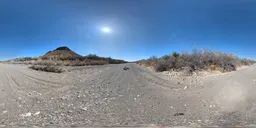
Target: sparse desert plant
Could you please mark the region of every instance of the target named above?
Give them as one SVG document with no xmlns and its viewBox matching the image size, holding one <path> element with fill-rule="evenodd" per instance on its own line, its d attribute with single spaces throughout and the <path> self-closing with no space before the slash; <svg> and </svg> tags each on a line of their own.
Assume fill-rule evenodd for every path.
<svg viewBox="0 0 256 128">
<path fill-rule="evenodd" d="M 179 53 L 175 52 L 174 53 L 173 51 L 172 56 L 176 58 L 179 56 Z"/>
<path fill-rule="evenodd" d="M 237 67 L 244 65 L 250 65 L 255 63 L 255 61 L 247 59 L 241 59 L 236 56 L 232 54 L 217 52 L 212 52 L 208 50 L 201 50 L 193 49 L 193 51 L 191 54 L 187 53 L 183 53 L 179 54 L 180 53 L 173 52 L 172 55 L 166 55 L 162 57 L 158 58 L 154 56 L 146 60 L 142 60 L 138 62 L 136 62 L 140 65 L 142 65 L 152 67 L 152 64 L 154 64 L 153 68 L 157 71 L 162 72 L 160 71 L 175 70 L 182 70 L 186 67 L 187 68 L 191 71 L 200 70 L 218 70 L 222 72 L 228 72 L 236 70 Z"/>
<path fill-rule="evenodd" d="M 59 67 L 53 66 L 44 66 L 34 65 L 32 66 L 31 66 L 28 68 L 39 71 L 51 72 L 56 73 L 61 73 L 65 71 Z"/>
</svg>

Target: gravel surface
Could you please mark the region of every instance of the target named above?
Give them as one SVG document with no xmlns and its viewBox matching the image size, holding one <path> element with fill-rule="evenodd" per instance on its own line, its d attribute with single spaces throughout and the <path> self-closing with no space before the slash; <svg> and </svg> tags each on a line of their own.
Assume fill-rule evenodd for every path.
<svg viewBox="0 0 256 128">
<path fill-rule="evenodd" d="M 106 65 L 102 66 L 70 67 L 66 67 L 66 72 L 62 73 L 49 73 L 32 70 L 23 65 L 0 64 L 0 126 L 25 126 L 59 127 L 108 126 L 148 126 L 152 127 L 161 126 L 186 126 L 190 127 L 207 126 L 248 126 L 256 123 L 256 99 L 255 95 L 256 77 L 256 65 L 234 72 L 228 73 L 221 75 L 206 77 L 202 76 L 180 77 L 153 72 L 146 68 L 141 67 L 131 63 L 131 64 Z M 129 68 L 128 70 L 122 70 L 125 66 Z"/>
</svg>

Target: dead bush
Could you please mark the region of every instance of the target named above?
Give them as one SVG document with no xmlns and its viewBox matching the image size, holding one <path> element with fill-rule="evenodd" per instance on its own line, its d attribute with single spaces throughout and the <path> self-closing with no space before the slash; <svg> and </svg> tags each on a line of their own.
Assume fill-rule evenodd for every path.
<svg viewBox="0 0 256 128">
<path fill-rule="evenodd" d="M 179 54 L 175 52 L 174 51 L 172 55 L 166 55 L 162 57 L 158 58 L 154 56 L 146 60 L 142 60 L 138 62 L 137 63 L 141 65 L 149 66 L 150 68 L 153 64 L 154 69 L 159 72 L 173 69 L 174 70 L 183 70 L 184 67 L 189 67 L 190 71 L 201 70 L 218 70 L 224 72 L 228 72 L 236 70 L 236 68 L 242 65 L 250 65 L 255 63 L 255 61 L 247 59 L 241 59 L 236 56 L 232 54 L 223 53 L 219 52 L 212 52 L 208 50 L 200 50 L 194 49 L 192 53 L 191 54 L 187 53 L 185 53 Z"/>
<path fill-rule="evenodd" d="M 51 72 L 56 73 L 60 73 L 64 72 L 64 70 L 58 67 L 54 66 L 40 66 L 36 65 L 38 66 L 35 65 L 31 66 L 28 68 L 39 71 Z"/>
</svg>

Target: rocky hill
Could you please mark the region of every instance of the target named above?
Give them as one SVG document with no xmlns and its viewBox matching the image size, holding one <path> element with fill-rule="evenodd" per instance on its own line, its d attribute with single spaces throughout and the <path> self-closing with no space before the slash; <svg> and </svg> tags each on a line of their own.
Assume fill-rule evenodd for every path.
<svg viewBox="0 0 256 128">
<path fill-rule="evenodd" d="M 82 57 L 82 56 L 69 49 L 68 47 L 64 46 L 63 47 L 59 47 L 56 49 L 52 51 L 47 52 L 46 54 L 41 57 L 51 57 L 49 58 L 54 57 Z"/>
</svg>

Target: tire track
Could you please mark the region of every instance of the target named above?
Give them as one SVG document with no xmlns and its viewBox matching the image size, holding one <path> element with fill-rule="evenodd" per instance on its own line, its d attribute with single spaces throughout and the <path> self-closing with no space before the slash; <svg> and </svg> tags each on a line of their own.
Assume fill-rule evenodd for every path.
<svg viewBox="0 0 256 128">
<path fill-rule="evenodd" d="M 8 81 L 9 87 L 10 85 L 11 93 L 15 94 L 14 95 L 14 96 L 10 96 L 14 98 L 15 98 L 15 96 L 18 97 L 19 97 L 18 92 L 20 89 L 19 85 L 15 85 L 16 83 L 16 81 L 15 83 L 8 72 L 4 73 L 4 74 L 6 77 Z"/>
<path fill-rule="evenodd" d="M 20 86 L 14 78 L 10 75 L 10 77 L 15 84 L 19 87 L 20 87 Z"/>
<path fill-rule="evenodd" d="M 41 79 L 37 78 L 34 77 L 26 74 L 19 71 L 17 71 L 25 77 L 33 81 L 35 81 L 44 85 L 49 85 L 53 87 L 59 87 L 57 86 L 67 85 L 62 83 L 57 82 L 53 82 Z"/>
</svg>

